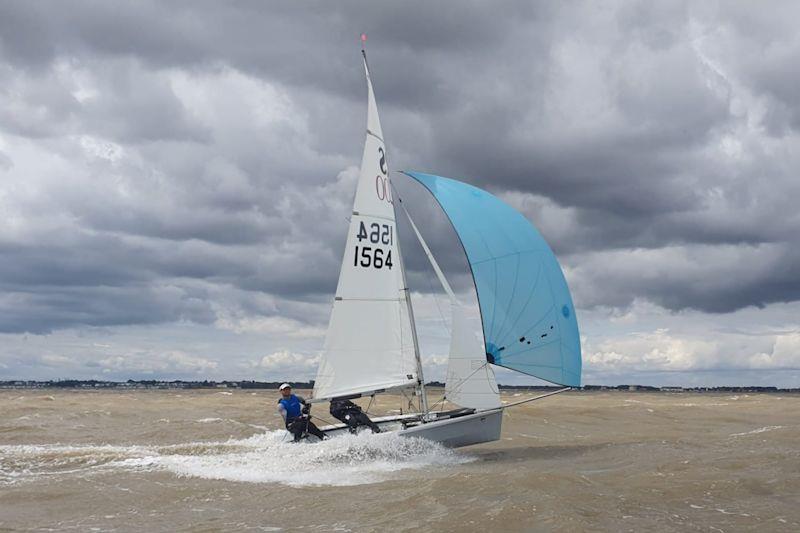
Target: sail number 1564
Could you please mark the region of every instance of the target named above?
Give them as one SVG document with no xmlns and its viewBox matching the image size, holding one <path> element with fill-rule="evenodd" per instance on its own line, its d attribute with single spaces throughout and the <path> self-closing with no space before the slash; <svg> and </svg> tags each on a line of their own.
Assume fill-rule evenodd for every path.
<svg viewBox="0 0 800 533">
<path fill-rule="evenodd" d="M 367 226 L 362 220 L 357 236 L 359 243 L 366 240 L 369 243 L 378 246 L 363 246 L 359 245 L 355 246 L 354 255 L 354 266 L 378 268 L 380 269 L 385 267 L 391 269 L 393 265 L 392 261 L 393 229 L 391 225 L 385 224 L 372 223 Z M 387 245 L 390 247 L 387 251 L 380 245 Z"/>
</svg>

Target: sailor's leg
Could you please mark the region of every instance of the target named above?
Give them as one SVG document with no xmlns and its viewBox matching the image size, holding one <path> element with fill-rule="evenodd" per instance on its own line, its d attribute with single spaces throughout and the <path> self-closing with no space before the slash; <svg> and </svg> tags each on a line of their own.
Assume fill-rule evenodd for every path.
<svg viewBox="0 0 800 533">
<path fill-rule="evenodd" d="M 371 429 L 373 433 L 380 433 L 380 428 L 374 423 L 371 420 L 366 414 L 362 412 L 358 412 L 355 417 L 358 424 L 362 425 L 367 426 Z"/>
<path fill-rule="evenodd" d="M 346 417 L 346 412 L 339 409 L 332 409 L 331 411 L 330 409 L 330 414 L 336 419 L 343 423 L 347 424 L 348 423 Z"/>
<path fill-rule="evenodd" d="M 304 425 L 301 420 L 296 420 L 291 423 L 287 425 L 287 429 L 294 437 L 293 442 L 299 442 L 303 435 L 304 429 Z"/>
<path fill-rule="evenodd" d="M 326 436 L 312 421 L 308 421 L 307 431 L 308 433 L 317 437 L 321 440 L 325 440 Z"/>
<path fill-rule="evenodd" d="M 344 416 L 345 421 L 348 426 L 349 432 L 352 434 L 356 434 L 357 430 L 358 424 L 357 418 L 354 413 L 350 412 Z"/>
</svg>

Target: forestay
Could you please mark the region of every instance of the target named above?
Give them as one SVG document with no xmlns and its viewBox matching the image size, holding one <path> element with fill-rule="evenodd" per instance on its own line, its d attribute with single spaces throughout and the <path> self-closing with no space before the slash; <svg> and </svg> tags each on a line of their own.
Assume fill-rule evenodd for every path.
<svg viewBox="0 0 800 533">
<path fill-rule="evenodd" d="M 367 77 L 368 95 L 367 134 L 356 193 L 336 295 L 314 388 L 314 399 L 320 399 L 360 394 L 379 390 L 417 384 L 417 371 L 411 324 L 405 298 L 403 273 L 399 253 L 394 210 L 384 142 L 366 58 L 364 64 Z"/>
<path fill-rule="evenodd" d="M 478 297 L 485 343 L 485 357 L 490 363 L 509 368 L 555 383 L 571 386 L 580 386 L 581 366 L 581 352 L 578 328 L 571 296 L 559 264 L 547 243 L 527 219 L 493 195 L 476 187 L 448 178 L 416 172 L 404 172 L 426 187 L 435 197 L 450 220 L 463 246 L 469 262 Z"/>
</svg>

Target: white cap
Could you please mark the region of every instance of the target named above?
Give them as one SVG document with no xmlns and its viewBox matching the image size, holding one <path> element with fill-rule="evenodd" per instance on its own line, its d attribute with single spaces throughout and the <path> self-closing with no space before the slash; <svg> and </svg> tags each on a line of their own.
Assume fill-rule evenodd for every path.
<svg viewBox="0 0 800 533">
<path fill-rule="evenodd" d="M 287 388 L 291 388 L 291 385 L 287 383 L 284 383 L 280 385 L 279 390 L 282 390 Z"/>
</svg>

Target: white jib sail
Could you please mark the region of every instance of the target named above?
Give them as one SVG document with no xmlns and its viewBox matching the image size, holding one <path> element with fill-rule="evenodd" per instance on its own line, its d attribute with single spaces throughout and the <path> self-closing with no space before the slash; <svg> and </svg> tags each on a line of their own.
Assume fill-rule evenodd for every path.
<svg viewBox="0 0 800 533">
<path fill-rule="evenodd" d="M 445 384 L 445 396 L 447 400 L 460 406 L 481 410 L 500 407 L 499 392 L 493 370 L 486 360 L 480 318 L 470 318 L 465 308 L 461 305 L 428 246 L 404 205 L 403 210 L 428 259 L 441 284 L 451 301 L 452 317 L 451 340 Z"/>
<path fill-rule="evenodd" d="M 417 386 L 417 373 L 413 339 L 404 290 L 402 267 L 399 255 L 393 202 L 385 148 L 369 71 L 365 60 L 368 91 L 368 109 L 367 132 L 359 179 L 336 295 L 314 388 L 314 399 L 332 398 L 404 386 Z"/>
<path fill-rule="evenodd" d="M 451 340 L 446 379 L 445 396 L 447 400 L 460 406 L 481 410 L 500 407 L 501 403 L 493 369 L 487 362 L 479 319 L 468 316 L 467 311 L 460 303 L 454 301 L 451 306 L 452 314 Z"/>
</svg>

